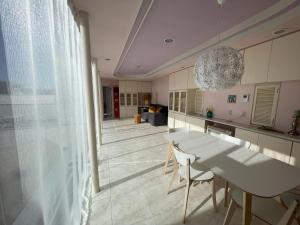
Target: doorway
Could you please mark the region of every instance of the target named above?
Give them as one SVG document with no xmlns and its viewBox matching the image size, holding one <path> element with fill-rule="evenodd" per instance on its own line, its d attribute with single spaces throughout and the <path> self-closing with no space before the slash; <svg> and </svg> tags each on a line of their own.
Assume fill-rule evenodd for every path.
<svg viewBox="0 0 300 225">
<path fill-rule="evenodd" d="M 103 87 L 103 109 L 104 119 L 111 119 L 112 117 L 112 88 L 110 87 Z"/>
</svg>

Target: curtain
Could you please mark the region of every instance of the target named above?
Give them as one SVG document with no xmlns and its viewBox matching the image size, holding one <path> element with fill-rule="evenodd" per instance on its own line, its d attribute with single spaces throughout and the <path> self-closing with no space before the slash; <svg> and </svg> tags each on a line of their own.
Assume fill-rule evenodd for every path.
<svg viewBox="0 0 300 225">
<path fill-rule="evenodd" d="M 0 225 L 67 225 L 85 223 L 87 218 L 87 213 L 90 190 L 90 174 L 88 158 L 86 115 L 80 57 L 80 32 L 67 0 L 0 0 L 0 7 Z"/>
</svg>

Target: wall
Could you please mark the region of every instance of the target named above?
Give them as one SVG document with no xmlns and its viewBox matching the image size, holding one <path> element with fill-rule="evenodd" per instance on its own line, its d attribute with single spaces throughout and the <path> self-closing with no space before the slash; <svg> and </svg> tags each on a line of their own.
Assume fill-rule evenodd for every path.
<svg viewBox="0 0 300 225">
<path fill-rule="evenodd" d="M 204 108 L 206 111 L 206 108 L 212 106 L 214 113 L 214 117 L 229 120 L 240 123 L 245 124 L 249 124 L 251 120 L 251 113 L 254 93 L 255 87 L 254 85 L 237 85 L 231 89 L 219 91 L 206 91 L 203 93 L 204 99 Z M 228 95 L 237 95 L 236 104 L 232 103 L 227 103 L 227 99 Z M 250 96 L 249 102 L 245 103 L 240 101 L 243 94 L 249 94 Z M 230 110 L 233 113 L 230 116 Z"/>
<path fill-rule="evenodd" d="M 285 82 L 281 83 L 281 87 L 280 92 L 278 105 L 276 117 L 275 128 L 288 132 L 291 128 L 291 124 L 293 119 L 292 116 L 294 111 L 296 110 L 300 110 L 300 81 L 292 81 L 290 82 Z M 298 132 L 300 132 L 300 123 L 298 127 Z"/>
<path fill-rule="evenodd" d="M 169 76 L 167 75 L 168 76 L 164 76 L 153 81 L 152 82 L 152 99 L 154 100 L 153 103 L 155 103 L 167 106 L 168 104 L 168 99 L 169 81 Z"/>
<path fill-rule="evenodd" d="M 205 110 L 208 106 L 212 106 L 214 110 L 214 117 L 224 119 L 244 124 L 250 124 L 255 86 L 256 85 L 239 85 L 231 89 L 222 91 L 208 91 L 204 92 L 204 108 Z M 282 82 L 281 85 L 278 104 L 275 123 L 275 129 L 281 130 L 285 132 L 289 131 L 293 120 L 292 115 L 295 110 L 300 110 L 300 81 L 294 81 L 290 82 Z M 237 95 L 237 103 L 233 104 L 227 103 L 227 97 L 231 94 Z M 240 101 L 241 95 L 244 94 L 250 94 L 250 98 L 249 103 L 244 103 Z M 232 115 L 229 115 L 229 110 L 232 110 Z M 242 116 L 242 113 L 245 113 L 245 116 Z M 300 126 L 297 130 L 300 131 Z"/>
</svg>

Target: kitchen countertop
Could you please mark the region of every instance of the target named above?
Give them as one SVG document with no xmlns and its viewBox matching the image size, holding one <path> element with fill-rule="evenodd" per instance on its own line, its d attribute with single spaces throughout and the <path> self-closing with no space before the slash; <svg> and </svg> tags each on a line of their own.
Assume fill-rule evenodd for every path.
<svg viewBox="0 0 300 225">
<path fill-rule="evenodd" d="M 300 136 L 292 136 L 287 134 L 283 134 L 275 132 L 258 129 L 258 127 L 253 125 L 247 125 L 239 123 L 234 122 L 227 120 L 215 118 L 208 118 L 202 115 L 194 113 L 187 114 L 187 116 L 189 116 L 201 119 L 218 123 L 230 126 L 234 126 L 233 127 L 242 129 L 250 131 L 275 137 L 287 140 L 300 143 Z"/>
</svg>

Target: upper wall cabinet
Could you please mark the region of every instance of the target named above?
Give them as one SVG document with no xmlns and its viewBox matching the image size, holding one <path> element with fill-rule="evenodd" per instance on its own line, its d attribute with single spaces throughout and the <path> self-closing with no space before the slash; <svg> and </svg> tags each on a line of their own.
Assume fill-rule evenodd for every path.
<svg viewBox="0 0 300 225">
<path fill-rule="evenodd" d="M 175 90 L 175 75 L 174 74 L 170 74 L 169 77 L 169 90 L 172 90 L 170 91 Z"/>
<path fill-rule="evenodd" d="M 174 87 L 175 85 L 175 90 L 185 90 L 187 89 L 188 73 L 188 69 L 184 69 L 184 70 L 179 71 L 175 73 L 174 74 L 175 78 Z"/>
<path fill-rule="evenodd" d="M 300 55 L 300 32 L 298 32 L 293 34 L 280 38 L 274 40 L 273 43 L 271 57 L 269 73 L 268 78 L 269 82 L 275 81 L 300 80 L 300 65 L 299 61 Z"/>
<path fill-rule="evenodd" d="M 188 89 L 193 89 L 198 88 L 195 82 L 193 73 L 194 67 L 189 68 L 187 69 L 188 71 Z"/>
<path fill-rule="evenodd" d="M 150 82 L 137 82 L 137 91 L 139 92 L 150 93 L 152 90 L 152 83 Z"/>
<path fill-rule="evenodd" d="M 121 81 L 120 79 L 119 84 L 119 92 L 121 93 L 122 92 L 126 92 L 126 81 Z"/>
<path fill-rule="evenodd" d="M 137 92 L 137 82 L 135 81 L 126 81 L 126 92 Z"/>
<path fill-rule="evenodd" d="M 270 59 L 271 47 L 272 42 L 270 41 L 265 43 L 257 45 L 253 47 L 246 49 L 244 55 L 245 65 L 245 69 L 244 73 L 242 77 L 241 84 L 245 84 L 262 83 L 267 82 L 268 74 L 269 63 Z"/>
</svg>

